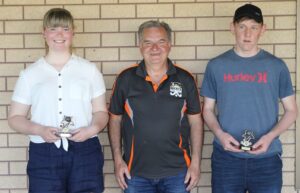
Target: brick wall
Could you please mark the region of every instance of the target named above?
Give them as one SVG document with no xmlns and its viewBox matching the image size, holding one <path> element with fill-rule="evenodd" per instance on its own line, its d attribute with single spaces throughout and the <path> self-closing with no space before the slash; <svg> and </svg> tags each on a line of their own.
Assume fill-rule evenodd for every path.
<svg viewBox="0 0 300 193">
<path fill-rule="evenodd" d="M 110 96 L 112 85 L 116 75 L 123 69 L 141 59 L 137 45 L 137 36 L 136 32 L 139 24 L 148 19 L 158 19 L 168 22 L 173 29 L 173 46 L 170 56 L 173 60 L 194 74 L 200 87 L 207 61 L 211 58 L 232 47 L 234 39 L 228 30 L 233 13 L 236 8 L 248 1 L 240 0 L 220 0 L 216 1 L 210 0 L 0 0 L 0 193 L 27 193 L 26 165 L 28 156 L 27 149 L 28 140 L 26 136 L 18 134 L 9 128 L 7 122 L 10 100 L 14 86 L 20 71 L 45 53 L 43 39 L 41 35 L 42 16 L 49 9 L 53 7 L 63 7 L 71 11 L 76 21 L 76 34 L 74 40 L 74 52 L 80 56 L 84 57 L 96 63 L 104 75 L 107 88 L 107 100 Z M 296 79 L 299 75 L 296 70 L 296 22 L 297 14 L 296 10 L 297 0 L 279 0 L 275 1 L 257 0 L 252 2 L 261 7 L 264 14 L 268 30 L 261 40 L 261 46 L 268 51 L 284 59 L 291 73 L 293 84 L 298 91 Z M 283 180 L 283 193 L 297 193 L 294 188 L 295 180 L 295 124 L 281 136 L 284 151 L 283 158 L 284 167 Z M 210 166 L 210 156 L 212 149 L 211 143 L 213 136 L 206 128 L 202 164 L 202 175 L 198 188 L 194 189 L 191 193 L 211 193 L 210 182 L 211 173 Z M 107 130 L 99 135 L 102 144 L 105 157 L 105 164 L 104 168 L 106 193 L 121 193 L 114 178 L 113 163 L 108 139 Z M 283 112 L 281 107 L 280 115 Z"/>
</svg>

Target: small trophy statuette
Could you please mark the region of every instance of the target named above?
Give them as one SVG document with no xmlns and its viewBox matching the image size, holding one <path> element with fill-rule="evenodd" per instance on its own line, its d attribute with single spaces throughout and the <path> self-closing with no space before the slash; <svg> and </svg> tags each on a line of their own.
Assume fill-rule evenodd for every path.
<svg viewBox="0 0 300 193">
<path fill-rule="evenodd" d="M 240 149 L 245 150 L 243 151 L 248 151 L 252 150 L 252 144 L 253 146 L 252 140 L 256 139 L 255 138 L 254 133 L 250 130 L 248 130 L 246 129 L 243 134 L 242 136 L 243 138 L 241 142 L 240 141 L 241 146 L 240 144 Z"/>
<path fill-rule="evenodd" d="M 60 129 L 58 133 L 59 136 L 61 137 L 65 137 L 67 138 L 72 136 L 72 133 L 70 132 L 70 128 L 74 126 L 74 124 L 73 117 L 71 116 L 64 116 L 63 119 L 60 124 Z"/>
</svg>

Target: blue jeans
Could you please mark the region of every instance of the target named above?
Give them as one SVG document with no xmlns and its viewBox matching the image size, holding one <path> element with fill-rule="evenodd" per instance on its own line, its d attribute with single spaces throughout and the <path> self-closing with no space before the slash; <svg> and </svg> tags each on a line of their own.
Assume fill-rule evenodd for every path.
<svg viewBox="0 0 300 193">
<path fill-rule="evenodd" d="M 235 157 L 231 155 L 224 151 L 215 147 L 212 156 L 212 193 L 246 193 L 247 191 L 250 193 L 280 193 L 282 186 L 282 161 L 280 155 L 275 155 L 271 157 L 256 159 L 246 159 Z"/>
<path fill-rule="evenodd" d="M 54 143 L 46 143 L 36 144 L 31 142 L 29 148 L 29 159 L 27 168 L 27 172 L 29 177 L 29 193 L 99 193 L 103 192 L 104 187 L 103 184 L 103 174 L 102 170 L 103 164 L 103 156 L 100 143 L 97 137 L 95 137 L 82 142 L 77 142 L 69 141 L 69 149 L 67 153 L 62 147 L 59 150 Z"/>
<path fill-rule="evenodd" d="M 186 189 L 187 186 L 184 184 L 185 174 L 186 176 L 186 171 L 184 171 L 177 175 L 168 177 L 165 177 L 157 179 L 149 179 L 141 177 L 135 176 L 133 176 L 130 180 L 126 180 L 128 187 L 129 188 L 125 189 L 124 193 L 189 193 Z"/>
</svg>

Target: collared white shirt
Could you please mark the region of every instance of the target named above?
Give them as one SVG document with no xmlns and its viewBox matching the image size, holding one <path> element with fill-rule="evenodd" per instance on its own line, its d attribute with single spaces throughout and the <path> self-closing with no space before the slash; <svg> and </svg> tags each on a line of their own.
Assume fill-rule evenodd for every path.
<svg viewBox="0 0 300 193">
<path fill-rule="evenodd" d="M 97 68 L 95 64 L 73 54 L 60 72 L 59 72 L 52 66 L 46 62 L 44 56 L 20 73 L 20 76 L 16 84 L 12 100 L 24 104 L 31 106 L 31 121 L 46 126 L 50 126 L 59 128 L 61 122 L 64 116 L 72 116 L 74 123 L 74 129 L 82 127 L 89 126 L 92 120 L 92 107 L 91 100 L 101 95 L 105 94 L 106 89 L 104 83 L 103 77 Z M 40 136 L 30 135 L 30 140 L 35 143 L 42 143 L 46 142 Z M 63 139 L 64 150 L 68 149 L 67 140 Z M 60 148 L 61 140 L 60 140 L 54 143 Z"/>
</svg>

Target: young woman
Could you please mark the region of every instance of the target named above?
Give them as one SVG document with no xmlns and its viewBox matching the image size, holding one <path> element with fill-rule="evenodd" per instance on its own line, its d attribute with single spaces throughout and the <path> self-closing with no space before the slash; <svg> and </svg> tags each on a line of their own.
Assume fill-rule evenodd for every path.
<svg viewBox="0 0 300 193">
<path fill-rule="evenodd" d="M 72 42 L 74 35 L 74 27 L 73 18 L 69 11 L 61 8 L 54 8 L 45 13 L 43 24 L 43 35 L 45 39 L 47 47 L 47 51 L 46 56 L 40 58 L 21 73 L 16 85 L 12 99 L 11 109 L 8 121 L 10 126 L 17 131 L 30 136 L 29 157 L 27 171 L 29 178 L 29 192 L 36 193 L 62 193 L 89 192 L 98 193 L 103 192 L 103 155 L 97 134 L 106 126 L 108 119 L 105 96 L 105 87 L 102 75 L 98 70 L 94 64 L 82 58 L 72 54 L 71 49 Z M 30 120 L 26 119 L 30 111 Z"/>
</svg>

